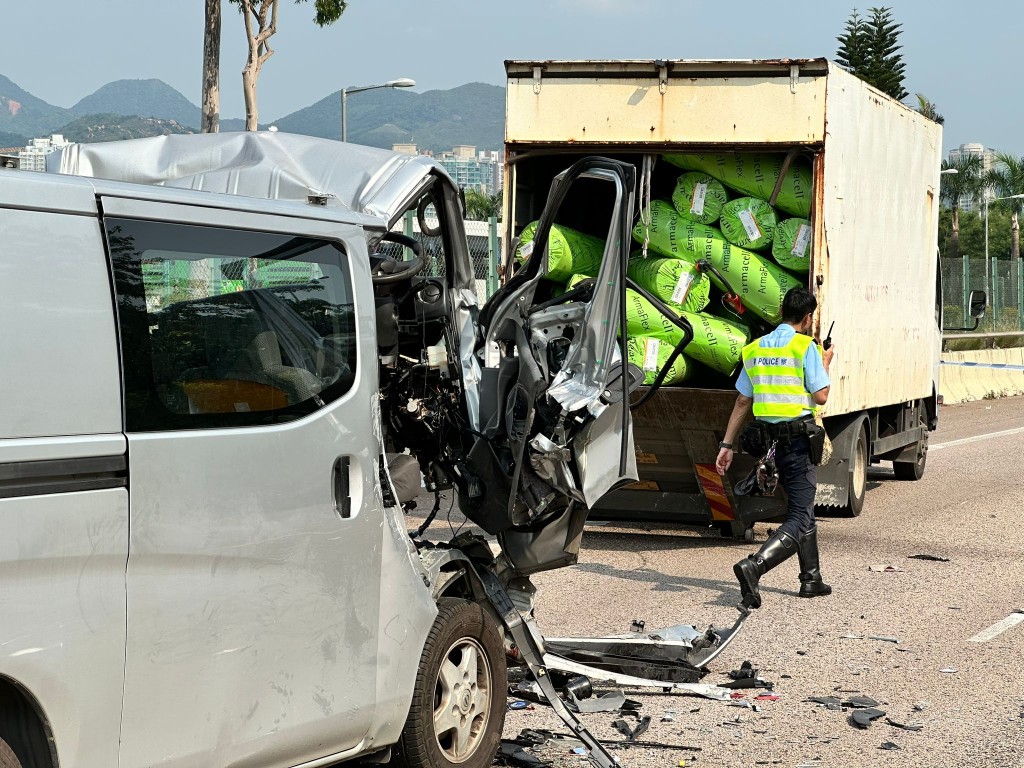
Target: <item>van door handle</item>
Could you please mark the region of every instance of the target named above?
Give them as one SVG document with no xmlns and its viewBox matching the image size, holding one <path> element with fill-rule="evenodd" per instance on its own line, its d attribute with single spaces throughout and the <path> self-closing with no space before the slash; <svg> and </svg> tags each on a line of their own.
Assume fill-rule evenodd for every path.
<svg viewBox="0 0 1024 768">
<path fill-rule="evenodd" d="M 336 511 L 342 519 L 349 519 L 352 515 L 352 504 L 350 492 L 350 456 L 341 456 L 334 462 L 333 475 L 334 503 Z"/>
</svg>

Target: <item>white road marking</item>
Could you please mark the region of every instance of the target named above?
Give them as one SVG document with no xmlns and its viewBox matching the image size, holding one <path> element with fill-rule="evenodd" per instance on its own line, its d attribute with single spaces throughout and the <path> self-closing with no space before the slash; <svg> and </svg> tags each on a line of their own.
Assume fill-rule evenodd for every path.
<svg viewBox="0 0 1024 768">
<path fill-rule="evenodd" d="M 1024 622 L 1024 613 L 1013 613 L 972 637 L 967 641 L 978 643 L 988 642 L 1003 632 L 1023 622 Z"/>
<path fill-rule="evenodd" d="M 1024 427 L 1017 428 L 990 433 L 929 445 L 929 451 L 965 444 L 981 441 L 994 438 L 1024 433 Z"/>
</svg>

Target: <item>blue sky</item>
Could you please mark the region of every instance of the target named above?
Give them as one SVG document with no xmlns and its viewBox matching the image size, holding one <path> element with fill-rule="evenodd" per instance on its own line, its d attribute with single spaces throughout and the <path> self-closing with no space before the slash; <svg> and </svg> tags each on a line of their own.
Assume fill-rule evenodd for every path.
<svg viewBox="0 0 1024 768">
<path fill-rule="evenodd" d="M 834 57 L 837 37 L 854 4 L 829 0 L 739 0 L 708 2 L 693 0 L 475 0 L 352 0 L 340 23 L 322 30 L 313 24 L 311 5 L 282 0 L 278 33 L 271 41 L 275 54 L 264 67 L 259 90 L 261 121 L 273 120 L 321 99 L 345 85 L 364 85 L 401 77 L 415 78 L 418 91 L 449 88 L 470 81 L 503 84 L 505 58 L 699 58 Z M 0 73 L 47 102 L 67 107 L 109 81 L 126 78 L 160 78 L 196 103 L 200 102 L 203 0 L 48 0 L 14 17 L 22 29 L 32 18 L 40 21 L 33 36 L 7 33 L 0 51 Z M 976 0 L 972 3 L 941 0 L 887 0 L 902 25 L 908 91 L 925 93 L 946 117 L 945 147 L 974 141 L 1019 155 L 1024 154 L 1024 98 L 1021 94 L 1019 55 L 1024 24 L 1018 3 L 1007 0 Z M 240 73 L 246 56 L 243 22 L 233 7 L 225 7 L 222 49 L 222 116 L 243 116 Z"/>
</svg>

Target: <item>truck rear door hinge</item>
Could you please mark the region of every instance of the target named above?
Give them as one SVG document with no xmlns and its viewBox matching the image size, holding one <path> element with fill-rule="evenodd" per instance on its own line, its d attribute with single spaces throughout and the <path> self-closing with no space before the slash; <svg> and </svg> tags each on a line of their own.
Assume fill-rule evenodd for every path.
<svg viewBox="0 0 1024 768">
<path fill-rule="evenodd" d="M 668 78 L 668 66 L 666 61 L 659 60 L 654 63 L 658 67 L 659 85 L 659 91 L 662 96 L 666 93 Z"/>
<path fill-rule="evenodd" d="M 800 73 L 800 68 L 798 64 L 792 64 L 790 67 L 790 89 L 792 94 L 796 94 Z"/>
<path fill-rule="evenodd" d="M 538 66 L 533 66 L 533 92 L 538 95 L 541 93 L 542 67 Z"/>
</svg>

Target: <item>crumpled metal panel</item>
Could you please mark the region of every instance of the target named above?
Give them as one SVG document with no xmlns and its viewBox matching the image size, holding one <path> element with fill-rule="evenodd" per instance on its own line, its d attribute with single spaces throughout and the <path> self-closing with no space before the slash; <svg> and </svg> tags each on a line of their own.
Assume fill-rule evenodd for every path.
<svg viewBox="0 0 1024 768">
<path fill-rule="evenodd" d="M 48 171 L 129 182 L 208 191 L 266 199 L 306 201 L 309 195 L 327 196 L 327 206 L 375 216 L 393 223 L 428 172 L 447 174 L 439 164 L 424 156 L 400 155 L 387 150 L 280 132 L 240 132 L 232 133 L 177 135 L 94 144 L 74 144 L 48 157 Z"/>
</svg>

